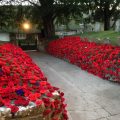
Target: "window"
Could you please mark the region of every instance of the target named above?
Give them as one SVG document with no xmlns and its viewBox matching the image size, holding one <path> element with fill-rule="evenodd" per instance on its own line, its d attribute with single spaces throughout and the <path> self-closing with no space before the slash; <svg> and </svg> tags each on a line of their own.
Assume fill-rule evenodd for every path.
<svg viewBox="0 0 120 120">
<path fill-rule="evenodd" d="M 19 33 L 21 34 L 16 34 L 16 39 L 20 40 L 25 39 L 26 39 L 26 34 L 25 34 Z"/>
</svg>

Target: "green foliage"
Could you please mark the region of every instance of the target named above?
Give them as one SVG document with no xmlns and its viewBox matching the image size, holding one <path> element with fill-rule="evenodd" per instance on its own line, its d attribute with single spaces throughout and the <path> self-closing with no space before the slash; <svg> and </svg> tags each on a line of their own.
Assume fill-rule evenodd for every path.
<svg viewBox="0 0 120 120">
<path fill-rule="evenodd" d="M 30 10 L 29 6 L 24 6 L 24 7 L 20 5 L 15 6 L 11 5 L 2 5 L 4 6 L 0 6 L 0 26 L 1 30 L 8 31 L 8 30 L 11 31 L 14 29 L 16 29 L 20 27 L 21 27 L 21 25 L 24 20 L 24 18 L 28 18 L 31 14 L 30 13 L 31 8 Z"/>
<path fill-rule="evenodd" d="M 119 8 L 120 8 L 120 0 L 0 0 L 5 4 L 9 4 L 17 6 L 18 11 L 11 12 L 13 16 L 12 16 L 13 21 L 10 23 L 13 23 L 13 25 L 20 23 L 24 18 L 31 19 L 33 23 L 35 23 L 39 25 L 39 29 L 40 27 L 44 27 L 45 31 L 45 36 L 54 36 L 55 31 L 53 22 L 55 19 L 64 23 L 70 22 L 68 21 L 71 19 L 69 19 L 72 15 L 72 18 L 76 18 L 78 15 L 81 19 L 83 13 L 89 14 L 90 10 L 91 12 L 91 16 L 89 16 L 89 18 L 82 21 L 92 22 L 90 21 L 93 20 L 93 17 L 95 21 L 100 21 L 104 22 L 105 26 L 105 30 L 108 30 L 110 25 L 109 22 L 110 22 L 110 18 L 113 18 L 115 21 L 120 15 L 120 9 L 116 9 Z M 9 20 L 6 18 L 1 18 L 7 20 L 4 22 L 11 20 L 10 18 Z M 7 17 L 11 15 L 5 15 Z M 27 5 L 29 6 L 25 6 L 25 4 Z M 24 7 L 22 6 L 20 5 L 24 5 Z M 17 21 L 18 23 L 15 22 Z M 92 19 L 91 17 L 92 15 Z"/>
<path fill-rule="evenodd" d="M 10 18 L 14 17 L 12 15 L 13 11 L 12 6 L 0 6 L 0 28 L 3 29 L 1 28 L 5 27 L 10 26 L 8 25 L 13 23 L 13 20 Z"/>
</svg>

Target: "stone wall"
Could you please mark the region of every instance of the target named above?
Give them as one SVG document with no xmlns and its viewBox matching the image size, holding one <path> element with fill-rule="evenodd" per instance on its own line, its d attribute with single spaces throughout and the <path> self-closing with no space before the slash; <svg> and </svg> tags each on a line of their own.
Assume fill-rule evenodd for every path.
<svg viewBox="0 0 120 120">
<path fill-rule="evenodd" d="M 9 42 L 10 41 L 10 37 L 9 33 L 0 33 L 0 41 L 4 41 Z"/>
</svg>

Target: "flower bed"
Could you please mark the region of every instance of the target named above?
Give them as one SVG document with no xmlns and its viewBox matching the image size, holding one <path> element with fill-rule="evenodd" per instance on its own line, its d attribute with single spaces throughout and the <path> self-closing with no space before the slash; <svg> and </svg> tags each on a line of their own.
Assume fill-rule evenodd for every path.
<svg viewBox="0 0 120 120">
<path fill-rule="evenodd" d="M 23 53 L 22 49 L 15 46 L 11 44 L 0 45 L 0 120 L 4 119 L 5 120 L 11 120 L 9 119 L 16 120 L 31 120 L 35 119 L 40 120 L 66 120 L 68 119 L 67 115 L 67 111 L 65 109 L 66 105 L 64 103 L 64 93 L 60 92 L 58 88 L 51 86 L 51 84 L 47 82 L 47 79 L 37 65 L 33 63 L 32 59 L 24 52 Z"/>
<path fill-rule="evenodd" d="M 47 49 L 46 49 L 50 54 L 63 59 L 67 60 L 71 63 L 76 65 L 87 71 L 104 79 L 120 82 L 120 47 L 116 47 L 111 45 L 103 44 L 98 44 L 94 42 L 88 42 L 87 39 L 84 39 L 84 40 L 79 37 L 65 37 L 65 38 L 57 40 L 55 40 L 49 43 Z"/>
</svg>

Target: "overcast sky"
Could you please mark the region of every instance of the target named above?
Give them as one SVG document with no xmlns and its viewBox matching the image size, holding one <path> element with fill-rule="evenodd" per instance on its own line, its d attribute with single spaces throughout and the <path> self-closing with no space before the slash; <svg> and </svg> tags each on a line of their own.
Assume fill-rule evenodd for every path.
<svg viewBox="0 0 120 120">
<path fill-rule="evenodd" d="M 2 1 L 0 1 L 0 5 L 9 5 L 12 4 L 12 5 L 18 5 L 21 4 L 21 5 L 30 5 L 30 3 L 26 1 L 26 2 L 23 2 L 21 3 L 22 0 L 14 0 L 15 2 L 12 2 L 12 0 L 2 0 Z M 33 0 L 30 1 L 33 1 Z M 35 0 L 34 0 L 35 1 Z"/>
</svg>

